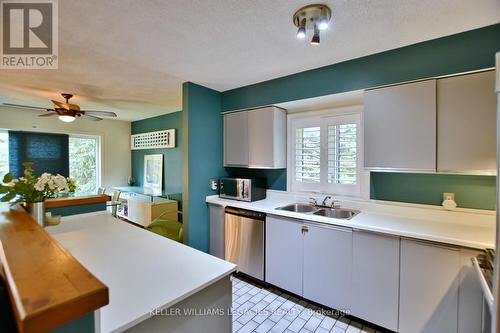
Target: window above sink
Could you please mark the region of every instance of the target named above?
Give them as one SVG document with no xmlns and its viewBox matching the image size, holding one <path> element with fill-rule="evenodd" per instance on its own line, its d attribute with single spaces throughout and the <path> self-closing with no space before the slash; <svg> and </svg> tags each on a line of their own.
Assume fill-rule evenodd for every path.
<svg viewBox="0 0 500 333">
<path fill-rule="evenodd" d="M 287 175 L 290 191 L 300 191 L 330 193 L 338 195 L 360 196 L 362 179 L 362 144 L 361 107 L 349 107 L 345 108 L 289 115 L 288 138 L 288 164 Z"/>
</svg>

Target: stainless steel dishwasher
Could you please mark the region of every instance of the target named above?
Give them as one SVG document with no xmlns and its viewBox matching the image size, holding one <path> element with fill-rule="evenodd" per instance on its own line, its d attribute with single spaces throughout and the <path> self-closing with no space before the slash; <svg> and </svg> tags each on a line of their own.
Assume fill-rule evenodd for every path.
<svg viewBox="0 0 500 333">
<path fill-rule="evenodd" d="M 233 263 L 238 266 L 238 271 L 259 280 L 264 281 L 264 260 L 265 214 L 232 207 L 225 207 L 225 229 L 224 233 L 225 237 L 225 260 Z"/>
</svg>

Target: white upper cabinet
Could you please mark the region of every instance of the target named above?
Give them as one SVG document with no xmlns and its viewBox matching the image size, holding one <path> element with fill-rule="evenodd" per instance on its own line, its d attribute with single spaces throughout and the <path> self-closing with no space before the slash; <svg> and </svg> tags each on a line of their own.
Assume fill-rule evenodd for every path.
<svg viewBox="0 0 500 333">
<path fill-rule="evenodd" d="M 365 91 L 364 143 L 365 167 L 373 169 L 392 169 L 422 171 L 435 171 L 436 167 L 436 79 L 369 90 Z"/>
<path fill-rule="evenodd" d="M 437 169 L 441 172 L 478 173 L 495 173 L 496 165 L 496 109 L 495 76 L 494 71 L 455 76 L 437 80 L 437 104 L 438 126 Z"/>
<path fill-rule="evenodd" d="M 224 165 L 227 166 L 255 168 L 274 169 L 286 168 L 286 111 L 276 107 L 264 107 L 266 108 L 255 109 L 224 114 Z"/>
<path fill-rule="evenodd" d="M 475 73 L 459 75 L 367 90 L 365 96 L 364 139 L 365 169 L 383 169 L 407 171 L 445 172 L 475 174 L 496 174 L 496 110 L 495 71 L 484 71 Z"/>
<path fill-rule="evenodd" d="M 249 161 L 248 144 L 248 112 L 235 112 L 235 113 L 224 114 L 224 166 L 237 166 L 244 167 L 248 166 Z"/>
</svg>

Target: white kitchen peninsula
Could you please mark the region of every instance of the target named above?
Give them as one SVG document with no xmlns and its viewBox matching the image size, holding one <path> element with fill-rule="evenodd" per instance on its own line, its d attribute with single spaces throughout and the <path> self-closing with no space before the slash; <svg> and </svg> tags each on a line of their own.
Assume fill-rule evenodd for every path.
<svg viewBox="0 0 500 333">
<path fill-rule="evenodd" d="M 96 332 L 149 332 L 153 331 L 170 332 L 194 332 L 198 331 L 223 332 L 231 332 L 231 286 L 230 275 L 236 269 L 235 265 L 129 224 L 115 218 L 104 212 L 66 216 L 60 225 L 45 228 L 59 242 L 91 272 L 109 287 L 110 302 L 96 314 Z"/>
</svg>

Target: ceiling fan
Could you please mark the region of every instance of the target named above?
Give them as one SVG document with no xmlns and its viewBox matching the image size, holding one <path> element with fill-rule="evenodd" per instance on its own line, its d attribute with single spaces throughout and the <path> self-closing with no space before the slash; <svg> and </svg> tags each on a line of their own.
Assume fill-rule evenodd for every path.
<svg viewBox="0 0 500 333">
<path fill-rule="evenodd" d="M 104 111 L 99 111 L 81 110 L 78 105 L 69 103 L 69 101 L 73 96 L 72 94 L 62 93 L 62 97 L 64 98 L 66 102 L 60 102 L 53 100 L 51 100 L 53 104 L 53 108 L 48 108 L 7 103 L 3 103 L 4 106 L 27 109 L 36 110 L 41 110 L 49 112 L 49 113 L 39 115 L 39 117 L 45 117 L 57 115 L 60 120 L 64 122 L 72 122 L 78 117 L 82 117 L 86 119 L 94 121 L 99 121 L 103 119 L 100 117 L 118 117 L 114 112 Z"/>
</svg>

